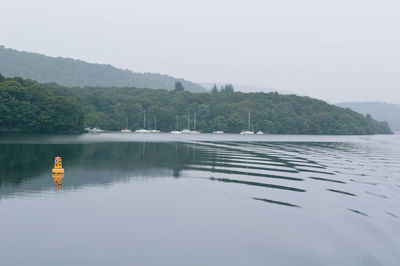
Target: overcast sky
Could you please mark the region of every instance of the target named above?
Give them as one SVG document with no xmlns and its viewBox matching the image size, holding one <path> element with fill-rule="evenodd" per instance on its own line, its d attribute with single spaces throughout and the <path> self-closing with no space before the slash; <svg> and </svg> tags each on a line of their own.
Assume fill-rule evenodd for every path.
<svg viewBox="0 0 400 266">
<path fill-rule="evenodd" d="M 24 0 L 1 0 L 0 44 L 19 50 L 39 52 L 47 55 L 76 58 L 95 63 L 105 63 L 139 72 L 158 72 L 198 82 L 227 82 L 273 88 L 301 93 L 333 102 L 346 101 L 382 101 L 400 103 L 400 1 L 331 0 L 245 0 L 241 1 L 227 0 L 115 0 L 109 1 L 93 0 L 89 1 L 79 0 Z"/>
</svg>

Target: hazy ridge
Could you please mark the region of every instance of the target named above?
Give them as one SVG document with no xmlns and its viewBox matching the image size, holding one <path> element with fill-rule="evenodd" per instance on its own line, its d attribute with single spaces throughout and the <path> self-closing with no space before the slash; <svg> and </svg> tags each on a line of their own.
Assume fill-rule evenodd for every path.
<svg viewBox="0 0 400 266">
<path fill-rule="evenodd" d="M 344 102 L 335 104 L 341 107 L 349 108 L 357 112 L 364 114 L 370 114 L 376 119 L 382 121 L 387 121 L 392 129 L 392 130 L 396 131 L 400 131 L 400 104 L 393 104 L 381 102 Z"/>
<path fill-rule="evenodd" d="M 130 87 L 172 90 L 176 81 L 180 81 L 187 90 L 193 92 L 206 92 L 205 88 L 198 84 L 182 79 L 175 78 L 170 76 L 156 73 L 137 73 L 130 70 L 124 70 L 116 68 L 111 65 L 101 64 L 94 64 L 79 60 L 68 58 L 46 56 L 38 53 L 27 52 L 23 52 L 8 48 L 0 45 L 0 73 L 6 76 L 12 77 L 16 76 L 41 82 L 55 82 L 61 85 L 75 87 L 93 86 L 106 87 Z"/>
</svg>

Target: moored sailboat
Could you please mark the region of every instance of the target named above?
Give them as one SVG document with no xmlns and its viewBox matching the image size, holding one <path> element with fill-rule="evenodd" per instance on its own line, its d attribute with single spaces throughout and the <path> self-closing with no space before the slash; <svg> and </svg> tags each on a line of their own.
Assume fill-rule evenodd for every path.
<svg viewBox="0 0 400 266">
<path fill-rule="evenodd" d="M 135 130 L 135 133 L 150 133 L 150 131 L 145 129 L 146 127 L 146 111 L 144 108 L 144 125 L 143 129 L 141 129 Z"/>
<path fill-rule="evenodd" d="M 160 130 L 157 130 L 157 124 L 156 115 L 154 118 L 154 129 L 153 130 L 149 130 L 150 133 L 160 133 Z"/>
<path fill-rule="evenodd" d="M 194 112 L 194 130 L 190 131 L 190 134 L 200 134 L 200 132 L 196 130 L 196 112 Z"/>
<path fill-rule="evenodd" d="M 187 128 L 182 130 L 181 133 L 184 134 L 189 134 L 191 132 L 190 129 L 190 124 L 189 111 L 187 115 L 188 121 L 188 122 L 187 126 L 188 124 Z"/>
<path fill-rule="evenodd" d="M 224 130 L 223 132 L 220 128 L 221 128 L 220 118 L 218 121 L 219 121 L 219 129 L 215 131 L 211 132 L 214 134 L 224 134 Z"/>
<path fill-rule="evenodd" d="M 176 117 L 177 120 L 176 125 L 176 130 L 171 131 L 170 133 L 173 134 L 181 134 L 182 132 L 178 130 L 179 126 L 179 118 L 177 114 Z"/>
<path fill-rule="evenodd" d="M 126 119 L 126 128 L 121 130 L 121 133 L 132 133 L 130 129 L 129 130 L 129 125 L 128 116 Z"/>
<path fill-rule="evenodd" d="M 251 130 L 251 116 L 249 111 L 248 113 L 248 130 L 244 130 L 239 133 L 242 135 L 254 135 L 254 130 Z"/>
</svg>

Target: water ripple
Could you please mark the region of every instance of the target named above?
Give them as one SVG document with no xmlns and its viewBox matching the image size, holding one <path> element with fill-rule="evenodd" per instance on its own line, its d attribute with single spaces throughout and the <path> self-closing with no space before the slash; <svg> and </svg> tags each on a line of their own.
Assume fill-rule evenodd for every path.
<svg viewBox="0 0 400 266">
<path fill-rule="evenodd" d="M 356 213 L 363 216 L 367 217 L 369 216 L 365 213 L 354 209 L 348 208 L 349 211 Z"/>
<path fill-rule="evenodd" d="M 326 189 L 329 191 L 342 194 L 352 196 L 358 196 L 354 194 L 349 192 L 339 190 L 331 189 Z"/>
<path fill-rule="evenodd" d="M 300 206 L 298 205 L 293 204 L 285 202 L 272 200 L 270 199 L 256 198 L 252 198 L 255 200 L 257 200 L 269 203 L 276 204 L 284 206 L 295 207 L 300 208 Z"/>
<path fill-rule="evenodd" d="M 217 178 L 211 177 L 210 180 L 213 181 L 218 181 L 228 183 L 232 183 L 243 184 L 252 186 L 265 187 L 269 188 L 285 190 L 299 192 L 306 192 L 306 190 L 293 187 L 292 187 L 277 185 L 270 184 L 257 182 L 243 181 L 233 179 L 223 178 Z"/>
</svg>

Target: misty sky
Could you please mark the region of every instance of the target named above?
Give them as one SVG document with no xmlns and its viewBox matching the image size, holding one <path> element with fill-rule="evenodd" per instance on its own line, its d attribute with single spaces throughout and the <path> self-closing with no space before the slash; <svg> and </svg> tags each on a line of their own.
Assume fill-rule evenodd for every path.
<svg viewBox="0 0 400 266">
<path fill-rule="evenodd" d="M 47 55 L 76 58 L 95 63 L 108 63 L 120 68 L 126 68 L 139 72 L 158 72 L 198 82 L 227 82 L 273 88 L 300 93 L 333 102 L 346 101 L 382 101 L 400 103 L 400 1 L 306 0 L 241 1 L 209 0 L 194 1 L 186 0 L 119 0 L 107 1 L 61 0 L 36 1 L 1 0 L 0 44 L 19 50 L 39 52 Z"/>
</svg>

